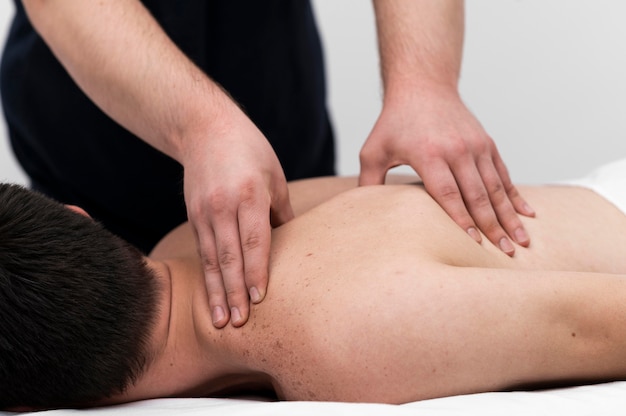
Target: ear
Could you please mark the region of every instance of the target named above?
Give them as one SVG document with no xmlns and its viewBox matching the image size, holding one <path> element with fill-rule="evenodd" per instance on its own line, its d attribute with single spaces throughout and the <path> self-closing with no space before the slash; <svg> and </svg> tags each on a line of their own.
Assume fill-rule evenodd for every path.
<svg viewBox="0 0 626 416">
<path fill-rule="evenodd" d="M 66 204 L 65 206 L 72 211 L 79 214 L 89 218 L 91 218 L 91 216 L 83 209 L 82 208 L 75 205 L 68 205 Z"/>
</svg>

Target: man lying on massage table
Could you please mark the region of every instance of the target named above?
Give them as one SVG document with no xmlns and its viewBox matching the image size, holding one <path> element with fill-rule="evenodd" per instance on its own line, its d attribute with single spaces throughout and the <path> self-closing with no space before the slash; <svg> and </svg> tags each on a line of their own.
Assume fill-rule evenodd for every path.
<svg viewBox="0 0 626 416">
<path fill-rule="evenodd" d="M 519 187 L 537 213 L 536 218 L 523 220 L 533 239 L 530 248 L 518 248 L 512 259 L 485 239 L 479 246 L 418 185 L 394 185 L 354 188 L 354 179 L 324 178 L 292 183 L 290 191 L 298 217 L 274 231 L 271 253 L 271 273 L 267 299 L 252 308 L 249 322 L 241 328 L 214 329 L 192 230 L 185 224 L 164 238 L 149 257 L 145 259 L 83 215 L 15 186 L 2 186 L 0 197 L 0 401 L 2 408 L 92 406 L 160 397 L 222 396 L 242 391 L 272 391 L 279 399 L 400 403 L 455 394 L 621 379 L 626 379 L 626 215 L 592 190 L 579 187 Z"/>
</svg>

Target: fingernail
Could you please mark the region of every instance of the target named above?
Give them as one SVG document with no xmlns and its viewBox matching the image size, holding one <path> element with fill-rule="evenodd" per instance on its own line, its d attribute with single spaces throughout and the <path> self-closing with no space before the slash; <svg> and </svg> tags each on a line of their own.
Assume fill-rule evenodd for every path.
<svg viewBox="0 0 626 416">
<path fill-rule="evenodd" d="M 257 288 L 253 286 L 249 290 L 250 297 L 253 303 L 259 303 L 262 299 L 262 297 Z"/>
<path fill-rule="evenodd" d="M 529 240 L 529 238 L 526 232 L 523 228 L 519 228 L 515 230 L 514 235 L 515 239 L 517 243 L 522 245 L 527 243 Z"/>
<path fill-rule="evenodd" d="M 224 319 L 225 316 L 223 308 L 220 306 L 216 306 L 213 310 L 213 323 L 216 324 L 217 324 Z"/>
<path fill-rule="evenodd" d="M 536 215 L 535 214 L 535 212 L 526 202 L 525 204 L 524 202 L 523 207 L 527 215 L 532 216 Z"/>
<path fill-rule="evenodd" d="M 510 255 L 513 251 L 514 253 L 514 248 L 512 244 L 507 237 L 503 237 L 499 242 L 500 249 L 504 252 Z"/>
<path fill-rule="evenodd" d="M 231 310 L 231 321 L 236 324 L 237 323 L 242 320 L 241 314 L 238 308 L 236 307 L 232 307 Z"/>
<path fill-rule="evenodd" d="M 483 240 L 482 239 L 479 232 L 473 227 L 471 227 L 467 229 L 467 232 L 470 236 L 472 238 L 477 242 L 479 243 Z"/>
</svg>

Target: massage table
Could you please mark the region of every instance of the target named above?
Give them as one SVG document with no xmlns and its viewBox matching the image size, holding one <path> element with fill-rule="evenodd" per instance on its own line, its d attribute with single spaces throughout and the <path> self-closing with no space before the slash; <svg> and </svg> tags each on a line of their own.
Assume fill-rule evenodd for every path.
<svg viewBox="0 0 626 416">
<path fill-rule="evenodd" d="M 531 391 L 498 392 L 463 395 L 413 402 L 401 405 L 358 403 L 312 402 L 275 402 L 252 397 L 248 398 L 238 398 L 156 399 L 106 407 L 81 410 L 69 409 L 61 409 L 35 412 L 17 413 L 23 415 L 52 416 L 158 416 L 162 415 L 199 416 L 297 416 L 316 415 L 401 416 L 405 415 L 426 416 L 537 416 L 545 415 L 556 416 L 626 416 L 626 381 L 590 385 Z M 16 415 L 11 412 L 0 412 L 2 416 Z"/>
</svg>

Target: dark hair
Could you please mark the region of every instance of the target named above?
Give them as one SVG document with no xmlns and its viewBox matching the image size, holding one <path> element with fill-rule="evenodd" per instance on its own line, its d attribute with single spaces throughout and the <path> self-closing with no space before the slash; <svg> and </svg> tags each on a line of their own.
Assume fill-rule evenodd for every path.
<svg viewBox="0 0 626 416">
<path fill-rule="evenodd" d="M 79 406 L 123 392 L 145 369 L 151 358 L 147 343 L 155 321 L 159 283 L 138 250 L 106 230 L 98 223 L 48 198 L 17 185 L 0 184 L 0 409 L 21 406 L 44 408 Z"/>
</svg>

